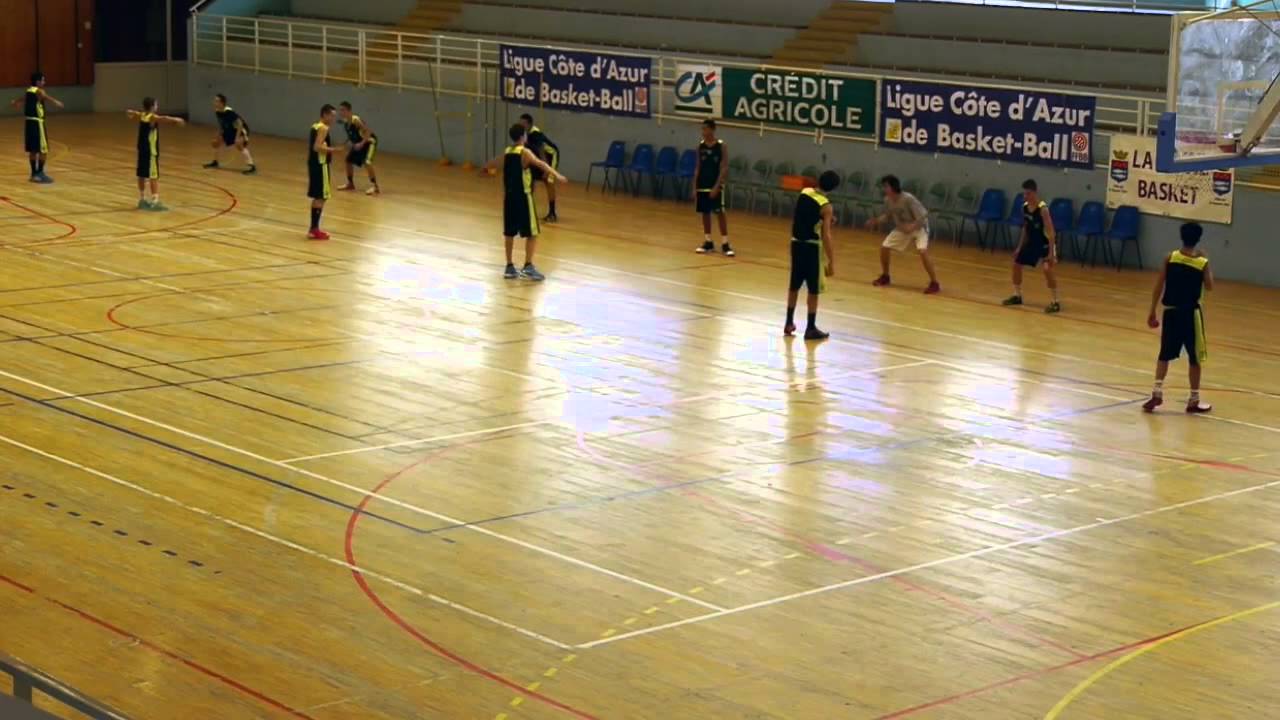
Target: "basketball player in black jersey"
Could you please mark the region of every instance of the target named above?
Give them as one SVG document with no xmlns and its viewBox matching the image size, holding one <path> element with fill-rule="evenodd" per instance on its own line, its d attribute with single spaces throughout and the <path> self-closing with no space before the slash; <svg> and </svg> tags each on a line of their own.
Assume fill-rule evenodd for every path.
<svg viewBox="0 0 1280 720">
<path fill-rule="evenodd" d="M 728 240 L 727 219 L 724 212 L 723 195 L 728 169 L 728 156 L 726 144 L 716 137 L 716 122 L 712 119 L 705 119 L 702 125 L 702 139 L 699 144 L 693 195 L 697 211 L 703 218 L 704 243 L 696 249 L 697 253 L 715 253 L 715 248 L 711 234 L 711 214 L 717 214 L 723 252 L 726 257 L 736 256 Z"/>
<path fill-rule="evenodd" d="M 339 104 L 339 117 L 344 124 L 348 136 L 349 150 L 346 157 L 346 184 L 338 189 L 346 191 L 355 190 L 354 177 L 354 167 L 362 167 L 366 169 L 371 185 L 365 194 L 370 195 L 381 194 L 377 178 L 374 163 L 378 147 L 378 137 L 363 119 L 354 113 L 350 102 L 344 101 Z"/>
<path fill-rule="evenodd" d="M 1202 227 L 1195 223 L 1185 223 L 1180 230 L 1182 246 L 1167 257 L 1154 288 L 1147 321 L 1150 328 L 1163 327 L 1152 395 L 1143 406 L 1144 412 L 1152 412 L 1163 403 L 1163 383 L 1168 371 L 1169 362 L 1178 358 L 1184 346 L 1188 353 L 1190 394 L 1185 411 L 1194 414 L 1211 412 L 1212 406 L 1201 402 L 1199 393 L 1201 380 L 1202 364 L 1208 357 L 1201 303 L 1204 291 L 1213 289 L 1214 281 L 1207 257 L 1197 248 L 1203 233 Z M 1164 306 L 1162 319 L 1156 316 L 1157 304 Z"/>
<path fill-rule="evenodd" d="M 501 165 L 503 172 L 504 195 L 503 230 L 506 258 L 504 277 L 508 279 L 524 278 L 536 281 L 544 280 L 545 276 L 535 268 L 533 261 L 539 227 L 533 193 L 532 169 L 536 168 L 562 184 L 569 181 L 547 162 L 537 157 L 527 146 L 528 131 L 523 123 L 517 123 L 508 130 L 512 144 L 506 148 L 502 156 L 495 158 L 485 165 L 485 172 L 491 171 Z M 517 271 L 513 261 L 514 240 L 517 235 L 525 238 L 525 262 L 522 270 Z"/>
<path fill-rule="evenodd" d="M 533 117 L 529 114 L 522 114 L 520 121 L 526 128 L 528 132 L 528 140 L 527 145 L 535 156 L 543 160 L 552 168 L 558 171 L 560 159 L 560 151 L 558 146 L 548 138 L 542 130 L 535 125 Z M 549 210 L 543 221 L 553 223 L 558 221 L 556 205 L 557 196 L 555 182 L 555 176 L 546 174 L 535 166 L 532 170 L 533 181 L 543 181 L 547 191 Z"/>
<path fill-rule="evenodd" d="M 341 149 L 330 145 L 329 131 L 335 120 L 335 108 L 328 103 L 321 107 L 319 121 L 312 125 L 309 132 L 308 160 L 307 161 L 309 178 L 308 195 L 311 200 L 309 240 L 329 240 L 329 234 L 320 229 L 320 221 L 325 203 L 331 195 L 331 182 L 330 169 L 332 152 Z"/>
<path fill-rule="evenodd" d="M 30 182 L 41 184 L 48 184 L 54 181 L 43 172 L 49 151 L 47 130 L 45 124 L 45 102 L 52 103 L 60 109 L 65 105 L 45 91 L 46 78 L 42 72 L 36 72 L 31 74 L 31 84 L 20 97 L 12 101 L 13 108 L 23 108 L 25 117 L 24 128 L 24 142 L 31 170 Z"/>
<path fill-rule="evenodd" d="M 126 111 L 128 118 L 138 121 L 136 178 L 140 197 L 137 208 L 141 210 L 164 211 L 169 209 L 160 202 L 158 182 L 159 176 L 159 126 L 163 124 L 184 125 L 185 121 L 181 118 L 159 114 L 157 100 L 151 97 L 143 98 L 141 111 L 130 109 Z"/>
<path fill-rule="evenodd" d="M 804 188 L 796 199 L 791 240 L 791 269 L 784 334 L 791 337 L 796 329 L 794 317 L 800 287 L 808 286 L 807 308 L 808 314 L 804 340 L 826 340 L 830 335 L 815 326 L 820 294 L 825 290 L 825 278 L 833 276 L 835 263 L 833 247 L 833 234 L 834 212 L 827 195 L 836 189 L 840 182 L 840 175 L 833 171 L 826 171 L 818 178 L 818 188 Z"/>
<path fill-rule="evenodd" d="M 1023 209 L 1023 222 L 1020 239 L 1012 262 L 1012 273 L 1013 295 L 1003 301 L 1003 306 L 1019 306 L 1023 304 L 1022 291 L 1023 265 L 1032 268 L 1042 265 L 1047 286 L 1051 294 L 1051 302 L 1045 307 L 1045 313 L 1053 314 L 1061 311 L 1057 281 L 1054 269 L 1057 262 L 1057 251 L 1056 234 L 1048 206 L 1038 195 L 1037 183 L 1029 178 L 1022 185 L 1024 202 Z"/>
<path fill-rule="evenodd" d="M 215 169 L 221 166 L 219 160 L 222 149 L 226 147 L 233 147 L 239 150 L 245 161 L 247 166 L 242 172 L 247 175 L 256 174 L 256 166 L 249 149 L 249 126 L 242 116 L 228 105 L 226 96 L 220 93 L 214 96 L 213 104 L 218 126 L 212 141 L 214 152 L 212 161 L 202 166 L 207 169 Z"/>
</svg>

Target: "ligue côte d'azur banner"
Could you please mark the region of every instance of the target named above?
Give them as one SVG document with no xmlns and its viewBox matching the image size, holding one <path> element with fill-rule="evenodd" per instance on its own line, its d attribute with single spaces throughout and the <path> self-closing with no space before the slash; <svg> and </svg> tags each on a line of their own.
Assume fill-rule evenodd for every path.
<svg viewBox="0 0 1280 720">
<path fill-rule="evenodd" d="M 558 50 L 505 44 L 500 46 L 501 99 L 514 103 L 552 109 L 632 117 L 650 117 L 650 86 L 652 78 L 652 58 L 581 51 Z"/>
<path fill-rule="evenodd" d="M 880 145 L 907 150 L 954 154 L 1015 162 L 1091 169 L 1096 97 L 896 80 L 884 80 L 882 86 Z"/>
</svg>

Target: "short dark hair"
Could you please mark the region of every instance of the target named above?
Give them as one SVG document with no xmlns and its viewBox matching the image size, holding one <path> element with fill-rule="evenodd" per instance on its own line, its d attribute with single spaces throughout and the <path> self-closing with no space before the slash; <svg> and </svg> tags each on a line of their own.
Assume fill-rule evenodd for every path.
<svg viewBox="0 0 1280 720">
<path fill-rule="evenodd" d="M 534 119 L 531 114 L 525 113 L 520 116 L 520 120 L 527 120 L 530 124 L 530 125 L 534 124 Z"/>
<path fill-rule="evenodd" d="M 149 112 L 153 110 L 156 106 L 156 98 L 148 96 L 143 99 L 142 104 L 144 110 Z"/>
<path fill-rule="evenodd" d="M 1032 191 L 1034 192 L 1038 190 L 1037 184 L 1034 179 L 1027 179 L 1022 183 L 1021 187 L 1023 190 Z"/>
<path fill-rule="evenodd" d="M 522 124 L 516 123 L 511 126 L 508 133 L 511 141 L 518 142 L 521 138 L 525 137 L 528 131 Z"/>
<path fill-rule="evenodd" d="M 320 115 L 322 116 L 331 112 L 333 112 L 337 109 L 332 105 L 327 103 L 321 107 L 320 111 Z"/>
<path fill-rule="evenodd" d="M 827 170 L 821 174 L 818 180 L 818 186 L 824 192 L 830 192 L 836 189 L 841 184 L 841 178 L 838 172 Z"/>
<path fill-rule="evenodd" d="M 1180 229 L 1181 240 L 1184 246 L 1189 247 L 1195 247 L 1201 240 L 1203 233 L 1203 227 L 1197 223 L 1189 222 L 1183 224 Z"/>
<path fill-rule="evenodd" d="M 347 110 L 351 110 L 353 105 L 348 101 L 343 101 L 340 103 L 340 107 Z"/>
<path fill-rule="evenodd" d="M 715 130 L 717 126 L 716 120 L 710 118 L 706 118 L 702 123 L 703 126 L 710 129 Z"/>
<path fill-rule="evenodd" d="M 215 98 L 225 104 L 227 103 L 227 99 L 226 95 L 221 93 L 216 93 Z"/>
<path fill-rule="evenodd" d="M 879 182 L 880 186 L 888 185 L 891 190 L 895 193 L 901 193 L 901 181 L 894 175 L 890 174 L 882 177 Z"/>
<path fill-rule="evenodd" d="M 31 85 L 39 85 L 40 82 L 44 81 L 45 77 L 44 72 L 36 71 L 31 74 Z"/>
</svg>

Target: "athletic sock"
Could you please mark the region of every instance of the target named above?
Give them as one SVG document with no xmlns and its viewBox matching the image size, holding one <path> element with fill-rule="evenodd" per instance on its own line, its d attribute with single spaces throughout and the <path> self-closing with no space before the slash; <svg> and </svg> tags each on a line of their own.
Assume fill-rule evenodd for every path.
<svg viewBox="0 0 1280 720">
<path fill-rule="evenodd" d="M 1198 390 L 1192 390 L 1189 399 L 1188 404 L 1198 404 L 1200 399 L 1200 394 Z"/>
<path fill-rule="evenodd" d="M 807 318 L 807 328 L 811 329 L 815 328 L 816 322 L 816 312 L 812 313 L 808 313 Z"/>
<path fill-rule="evenodd" d="M 1156 380 L 1154 383 L 1152 392 L 1153 396 L 1162 396 L 1163 392 L 1163 380 Z"/>
<path fill-rule="evenodd" d="M 35 159 L 29 159 L 29 161 L 32 177 L 36 176 L 39 172 L 38 167 L 38 161 Z"/>
<path fill-rule="evenodd" d="M 556 215 L 556 201 L 553 200 L 549 202 L 549 211 L 550 215 Z"/>
<path fill-rule="evenodd" d="M 795 306 L 788 306 L 786 313 L 786 326 L 793 326 L 794 324 Z"/>
<path fill-rule="evenodd" d="M 322 210 L 321 208 L 312 207 L 310 213 L 311 222 L 310 229 L 314 231 L 319 229 L 320 221 Z"/>
<path fill-rule="evenodd" d="M 248 148 L 247 147 L 242 150 L 242 154 L 247 164 L 251 166 L 255 164 Z"/>
<path fill-rule="evenodd" d="M 1022 288 L 1020 284 L 1013 284 L 1013 295 L 1016 297 L 1022 297 Z"/>
<path fill-rule="evenodd" d="M 37 161 L 37 166 L 36 170 L 37 174 L 43 174 L 45 166 L 45 159 L 41 156 Z"/>
<path fill-rule="evenodd" d="M 1050 288 L 1051 295 L 1053 303 L 1059 303 L 1059 293 L 1057 288 Z"/>
<path fill-rule="evenodd" d="M 705 243 L 709 244 L 712 243 L 712 237 L 710 233 L 704 233 L 704 239 Z"/>
</svg>

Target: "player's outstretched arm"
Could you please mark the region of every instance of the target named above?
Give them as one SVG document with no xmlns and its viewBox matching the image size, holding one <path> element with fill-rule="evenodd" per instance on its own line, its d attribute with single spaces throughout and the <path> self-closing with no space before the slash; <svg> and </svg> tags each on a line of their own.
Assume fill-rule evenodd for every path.
<svg viewBox="0 0 1280 720">
<path fill-rule="evenodd" d="M 569 183 L 568 178 L 557 171 L 544 161 L 539 158 L 530 150 L 526 146 L 523 156 L 526 167 L 531 166 L 536 167 L 546 174 L 555 177 L 558 182 L 563 183 Z"/>
<path fill-rule="evenodd" d="M 158 115 L 153 118 L 157 123 L 181 126 L 186 124 L 186 121 L 181 117 L 162 115 Z"/>
<path fill-rule="evenodd" d="M 41 99 L 51 103 L 60 109 L 65 108 L 65 105 L 60 101 L 50 95 L 42 89 L 39 92 Z"/>
<path fill-rule="evenodd" d="M 127 117 L 131 120 L 135 120 L 141 117 L 142 113 L 138 111 L 132 109 L 128 109 L 125 111 Z"/>
<path fill-rule="evenodd" d="M 1163 293 L 1168 271 L 1169 258 L 1166 257 L 1154 286 L 1148 316 L 1148 326 L 1152 328 L 1159 328 L 1159 321 L 1156 314 L 1157 306 Z"/>
</svg>

